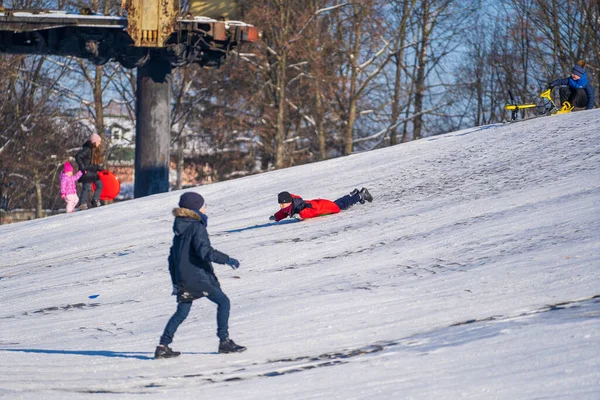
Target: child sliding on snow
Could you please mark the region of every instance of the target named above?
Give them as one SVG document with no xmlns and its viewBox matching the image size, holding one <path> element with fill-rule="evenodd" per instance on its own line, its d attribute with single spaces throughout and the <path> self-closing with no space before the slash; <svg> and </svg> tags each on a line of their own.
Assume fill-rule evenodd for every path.
<svg viewBox="0 0 600 400">
<path fill-rule="evenodd" d="M 76 182 L 84 173 L 80 170 L 73 176 L 73 168 L 70 162 L 66 161 L 62 172 L 60 176 L 61 190 L 61 196 L 66 203 L 66 209 L 67 213 L 73 212 L 79 200 L 76 189 Z"/>
<path fill-rule="evenodd" d="M 349 194 L 342 197 L 334 201 L 324 199 L 304 200 L 299 196 L 290 193 L 285 191 L 278 194 L 278 202 L 281 209 L 268 219 L 275 221 L 279 221 L 289 217 L 301 220 L 330 214 L 334 214 L 346 209 L 359 202 L 362 204 L 373 201 L 373 197 L 365 187 L 360 190 L 355 189 Z"/>
<path fill-rule="evenodd" d="M 205 297 L 217 305 L 217 335 L 220 340 L 219 353 L 243 352 L 246 348 L 235 343 L 228 337 L 228 322 L 230 310 L 230 301 L 221 288 L 213 269 L 212 262 L 228 265 L 234 269 L 238 268 L 240 264 L 237 260 L 212 248 L 208 237 L 206 207 L 202 196 L 192 192 L 187 192 L 180 197 L 179 206 L 172 211 L 175 218 L 173 229 L 175 235 L 169 257 L 169 269 L 174 289 L 173 294 L 177 296 L 177 310 L 168 322 L 160 339 L 160 343 L 155 352 L 155 359 L 175 357 L 181 354 L 168 347 L 173 340 L 175 332 L 188 315 L 194 300 Z"/>
</svg>

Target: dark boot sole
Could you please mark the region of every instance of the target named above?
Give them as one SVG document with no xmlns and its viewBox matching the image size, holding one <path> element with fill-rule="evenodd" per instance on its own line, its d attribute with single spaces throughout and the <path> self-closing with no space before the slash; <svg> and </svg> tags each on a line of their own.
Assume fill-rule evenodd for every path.
<svg viewBox="0 0 600 400">
<path fill-rule="evenodd" d="M 181 354 L 177 354 L 175 355 L 166 355 L 156 356 L 154 357 L 155 361 L 157 359 L 165 359 L 178 357 Z"/>
<path fill-rule="evenodd" d="M 240 350 L 228 351 L 223 351 L 219 350 L 219 354 L 224 354 L 239 353 L 243 352 L 247 350 L 247 348 L 244 348 Z"/>
</svg>

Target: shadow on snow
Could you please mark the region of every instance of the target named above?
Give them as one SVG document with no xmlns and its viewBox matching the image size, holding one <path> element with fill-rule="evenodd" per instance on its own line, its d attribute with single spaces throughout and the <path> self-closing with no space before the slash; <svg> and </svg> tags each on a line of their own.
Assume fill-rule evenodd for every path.
<svg viewBox="0 0 600 400">
<path fill-rule="evenodd" d="M 139 352 L 119 352 L 99 350 L 60 350 L 38 349 L 0 349 L 0 351 L 33 353 L 50 354 L 76 355 L 109 357 L 114 358 L 128 358 L 144 360 L 149 360 L 153 359 L 153 356 L 142 355 L 145 354 L 153 354 L 148 352 L 143 353 Z"/>
<path fill-rule="evenodd" d="M 273 222 L 262 224 L 255 225 L 243 228 L 236 229 L 224 231 L 226 233 L 234 233 L 243 232 L 243 231 L 256 229 L 268 227 L 277 225 L 281 225 L 295 223 L 300 222 L 299 220 L 293 219 L 286 219 L 288 220 L 284 220 L 277 222 Z"/>
<path fill-rule="evenodd" d="M 153 360 L 154 358 L 152 352 L 120 352 L 101 350 L 62 350 L 40 349 L 21 349 L 15 348 L 13 349 L 0 349 L 0 351 L 13 352 L 22 352 L 29 353 L 48 354 L 77 355 L 116 358 L 124 358 L 144 360 Z M 219 354 L 216 352 L 186 352 L 185 354 L 214 355 Z"/>
</svg>

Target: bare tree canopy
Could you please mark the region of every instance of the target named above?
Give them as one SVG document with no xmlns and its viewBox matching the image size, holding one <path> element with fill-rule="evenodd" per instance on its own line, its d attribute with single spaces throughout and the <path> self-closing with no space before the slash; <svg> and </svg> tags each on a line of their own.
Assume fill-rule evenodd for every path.
<svg viewBox="0 0 600 400">
<path fill-rule="evenodd" d="M 192 172 L 198 182 L 216 181 L 301 164 L 397 144 L 466 127 L 505 121 L 504 108 L 510 90 L 519 101 L 533 102 L 553 79 L 568 77 L 577 60 L 586 60 L 587 77 L 597 94 L 600 90 L 600 2 L 593 0 L 513 0 L 502 2 L 471 0 L 460 2 L 448 0 L 242 0 L 243 20 L 259 27 L 263 35 L 258 43 L 239 49 L 218 70 L 189 66 L 174 69 L 171 130 L 172 162 L 177 178 L 172 187 L 181 189 L 183 171 Z M 93 129 L 103 136 L 107 131 L 106 115 L 109 102 L 123 104 L 125 111 L 122 117 L 134 124 L 135 72 L 111 63 L 101 66 L 66 58 L 0 55 L 0 69 L 5 77 L 1 84 L 5 94 L 0 102 L 0 181 L 4 208 L 51 208 L 59 206 L 56 174 L 60 165 Z M 64 2 L 34 1 L 4 2 L 6 8 L 78 9 L 85 6 L 106 14 L 120 13 L 120 2 L 92 0 Z M 108 159 L 119 150 L 107 137 L 105 153 Z M 182 13 L 188 9 L 188 2 L 181 2 Z"/>
</svg>

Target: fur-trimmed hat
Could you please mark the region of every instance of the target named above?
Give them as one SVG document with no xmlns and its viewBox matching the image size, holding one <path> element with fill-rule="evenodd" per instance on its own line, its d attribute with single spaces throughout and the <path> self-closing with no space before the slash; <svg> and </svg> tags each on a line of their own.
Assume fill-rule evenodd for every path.
<svg viewBox="0 0 600 400">
<path fill-rule="evenodd" d="M 204 203 L 203 197 L 199 194 L 192 192 L 187 192 L 180 196 L 179 207 L 186 208 L 192 210 L 199 210 L 203 207 Z"/>
<path fill-rule="evenodd" d="M 285 191 L 278 194 L 278 203 L 280 204 L 287 203 L 291 203 L 292 201 L 292 197 L 290 193 L 286 191 Z"/>
</svg>

